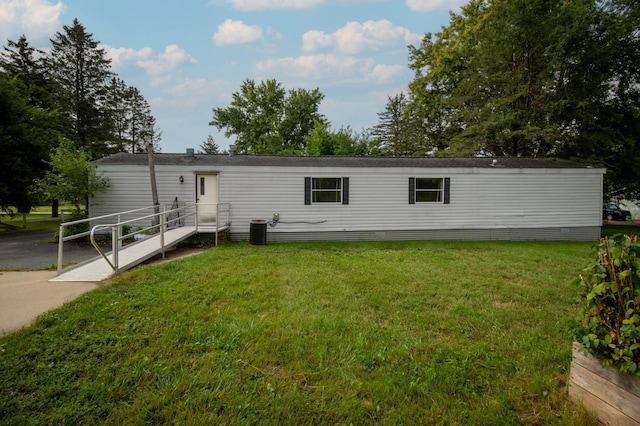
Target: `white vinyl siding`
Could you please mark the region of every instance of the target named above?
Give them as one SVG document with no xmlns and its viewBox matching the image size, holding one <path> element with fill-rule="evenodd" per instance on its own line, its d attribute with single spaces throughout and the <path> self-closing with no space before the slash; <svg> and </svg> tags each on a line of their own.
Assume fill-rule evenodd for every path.
<svg viewBox="0 0 640 426">
<path fill-rule="evenodd" d="M 600 227 L 603 169 L 575 169 L 538 168 L 534 169 L 496 168 L 346 167 L 248 166 L 229 165 L 210 167 L 184 165 L 162 166 L 155 165 L 161 204 L 171 205 L 176 197 L 182 202 L 195 202 L 195 173 L 218 173 L 219 202 L 231 204 L 231 235 L 248 233 L 251 220 L 260 219 L 270 220 L 277 212 L 281 222 L 267 230 L 269 235 L 304 233 L 326 233 L 332 240 L 343 233 L 378 233 L 391 232 L 408 236 L 423 233 L 468 230 L 471 235 L 480 235 L 473 230 L 505 230 L 507 236 L 511 230 L 524 228 L 559 233 L 573 228 Z M 97 193 L 91 200 L 90 213 L 94 216 L 152 205 L 148 166 L 120 165 L 98 165 L 98 170 L 111 180 L 107 192 Z M 305 177 L 327 177 L 350 176 L 344 183 L 349 187 L 347 205 L 327 202 L 314 204 L 312 208 L 305 204 Z M 407 202 L 407 183 L 410 178 L 437 177 L 450 180 L 450 204 L 443 193 L 443 202 L 426 202 L 412 205 Z M 184 184 L 179 181 L 179 176 L 184 176 Z"/>
</svg>

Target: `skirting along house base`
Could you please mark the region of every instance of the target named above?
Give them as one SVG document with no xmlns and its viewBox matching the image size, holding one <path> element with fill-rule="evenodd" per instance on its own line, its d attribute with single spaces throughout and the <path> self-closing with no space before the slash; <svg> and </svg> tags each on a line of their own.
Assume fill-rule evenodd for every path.
<svg viewBox="0 0 640 426">
<path fill-rule="evenodd" d="M 228 207 L 229 238 L 233 241 L 249 241 L 251 221 L 266 220 L 268 224 L 267 241 L 352 240 L 558 240 L 592 241 L 600 238 L 602 188 L 604 169 L 573 162 L 550 159 L 513 158 L 318 157 L 288 156 L 220 155 L 195 154 L 189 149 L 186 154 L 154 154 L 156 179 L 161 204 L 196 204 L 198 213 L 190 219 L 200 227 L 216 224 L 218 206 L 223 203 Z M 89 211 L 92 217 L 152 204 L 148 155 L 120 153 L 97 161 L 98 171 L 110 180 L 109 188 L 91 199 Z"/>
</svg>

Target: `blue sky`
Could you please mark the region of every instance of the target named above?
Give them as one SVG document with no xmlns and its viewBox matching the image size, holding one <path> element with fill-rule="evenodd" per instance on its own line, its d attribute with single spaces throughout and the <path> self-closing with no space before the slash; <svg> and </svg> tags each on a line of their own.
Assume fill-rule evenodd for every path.
<svg viewBox="0 0 640 426">
<path fill-rule="evenodd" d="M 7 39 L 16 40 L 23 33 L 33 47 L 50 47 L 49 38 L 77 18 L 107 52 L 112 61 L 112 68 L 128 85 L 137 87 L 149 102 L 162 134 L 162 152 L 183 152 L 187 148 L 197 148 L 210 134 L 223 150 L 232 142 L 208 124 L 214 107 L 226 107 L 244 79 L 277 79 L 287 90 L 296 88 L 319 89 L 325 96 L 320 108 L 335 130 L 346 125 L 357 131 L 374 126 L 378 120 L 377 113 L 383 111 L 388 97 L 405 90 L 413 76 L 408 67 L 407 44 L 418 44 L 425 33 L 438 31 L 449 23 L 449 10 L 457 12 L 465 0 L 185 0 L 179 1 L 149 0 L 0 0 L 0 35 L 5 46 Z"/>
</svg>

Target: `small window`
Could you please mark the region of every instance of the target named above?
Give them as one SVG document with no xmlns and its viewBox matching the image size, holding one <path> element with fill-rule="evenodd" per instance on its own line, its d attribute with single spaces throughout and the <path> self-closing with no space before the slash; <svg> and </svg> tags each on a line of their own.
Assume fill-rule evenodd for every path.
<svg viewBox="0 0 640 426">
<path fill-rule="evenodd" d="M 342 178 L 312 178 L 312 203 L 342 203 Z"/>
<path fill-rule="evenodd" d="M 450 178 L 409 178 L 409 204 L 422 203 L 440 203 L 449 204 L 450 200 Z"/>
<path fill-rule="evenodd" d="M 443 202 L 443 189 L 444 187 L 442 178 L 416 178 L 416 202 Z"/>
<path fill-rule="evenodd" d="M 349 187 L 349 178 L 345 177 L 341 178 L 326 177 L 318 178 L 307 177 L 305 180 L 305 204 L 328 203 L 336 203 L 349 204 L 349 199 L 348 195 Z"/>
</svg>

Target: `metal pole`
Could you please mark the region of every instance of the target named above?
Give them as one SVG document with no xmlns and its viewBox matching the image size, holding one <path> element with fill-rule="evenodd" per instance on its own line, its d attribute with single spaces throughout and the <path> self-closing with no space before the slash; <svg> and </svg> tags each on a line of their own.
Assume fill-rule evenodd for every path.
<svg viewBox="0 0 640 426">
<path fill-rule="evenodd" d="M 160 217 L 160 234 L 161 248 L 162 258 L 165 259 L 165 251 L 164 234 L 165 222 L 166 204 L 163 209 L 163 212 Z"/>
<path fill-rule="evenodd" d="M 118 240 L 118 247 L 119 249 L 122 248 L 123 241 L 119 239 Z M 121 219 L 121 215 L 119 213 L 118 218 L 118 226 L 120 226 Z M 120 235 L 122 235 L 122 228 L 120 228 Z"/>
<path fill-rule="evenodd" d="M 198 203 L 197 201 L 194 205 L 194 210 L 195 214 L 194 219 L 195 224 L 196 232 L 198 232 Z"/>
<path fill-rule="evenodd" d="M 220 216 L 219 215 L 219 205 L 220 204 L 216 203 L 216 213 L 215 232 L 215 245 L 217 248 L 218 244 L 218 232 Z"/>
<path fill-rule="evenodd" d="M 58 264 L 57 271 L 58 275 L 61 273 L 62 269 L 63 256 L 64 232 L 64 226 L 61 222 L 60 228 L 59 226 L 58 240 L 59 238 L 58 247 Z"/>
<path fill-rule="evenodd" d="M 118 262 L 118 250 L 119 230 L 119 226 L 115 225 L 117 226 L 112 226 L 112 260 L 114 272 L 116 275 L 118 272 L 119 267 Z"/>
<path fill-rule="evenodd" d="M 159 201 L 155 169 L 155 164 L 153 150 L 153 143 L 151 140 L 147 145 L 148 161 L 149 165 L 152 199 L 154 207 L 154 213 L 159 214 Z M 154 218 L 152 225 L 158 225 L 157 217 Z"/>
</svg>

